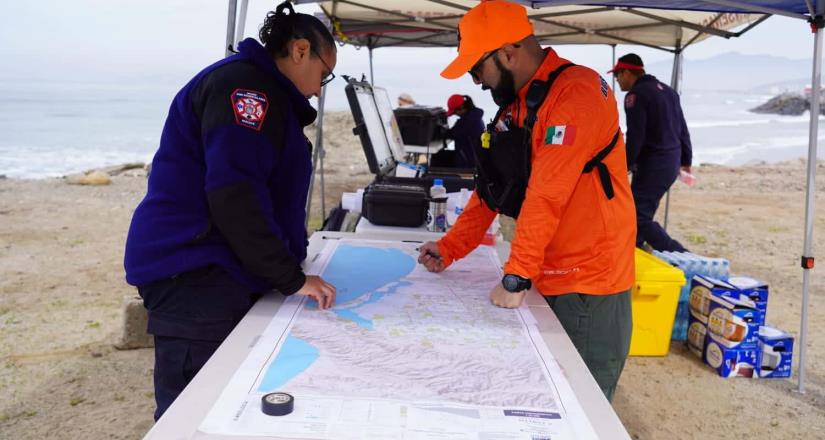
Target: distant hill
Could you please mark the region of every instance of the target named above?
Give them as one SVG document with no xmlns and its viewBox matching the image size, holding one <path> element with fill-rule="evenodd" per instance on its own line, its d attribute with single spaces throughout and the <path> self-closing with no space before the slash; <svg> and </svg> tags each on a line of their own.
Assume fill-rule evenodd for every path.
<svg viewBox="0 0 825 440">
<path fill-rule="evenodd" d="M 735 90 L 770 93 L 777 93 L 783 91 L 801 91 L 801 88 L 810 83 L 811 60 L 793 59 L 771 55 L 748 55 L 734 52 L 730 52 L 705 59 L 695 60 L 685 57 L 682 77 L 684 90 Z M 672 61 L 661 61 L 649 65 L 647 70 L 666 82 L 670 82 Z"/>
</svg>

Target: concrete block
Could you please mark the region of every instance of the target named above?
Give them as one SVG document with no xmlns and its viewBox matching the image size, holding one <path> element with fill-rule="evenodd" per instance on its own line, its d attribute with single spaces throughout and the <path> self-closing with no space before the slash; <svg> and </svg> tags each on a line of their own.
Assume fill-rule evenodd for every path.
<svg viewBox="0 0 825 440">
<path fill-rule="evenodd" d="M 122 321 L 121 332 L 117 340 L 114 345 L 117 349 L 125 350 L 154 347 L 154 342 L 153 337 L 146 332 L 147 328 L 148 317 L 147 312 L 143 305 L 143 300 L 138 296 L 128 296 L 124 298 L 122 310 Z"/>
</svg>

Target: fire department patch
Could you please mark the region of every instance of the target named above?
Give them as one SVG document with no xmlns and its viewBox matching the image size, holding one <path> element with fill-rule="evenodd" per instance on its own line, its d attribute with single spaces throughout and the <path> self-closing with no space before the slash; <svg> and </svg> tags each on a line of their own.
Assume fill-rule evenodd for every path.
<svg viewBox="0 0 825 440">
<path fill-rule="evenodd" d="M 635 104 L 636 98 L 635 94 L 629 93 L 625 96 L 625 107 L 628 108 L 633 108 Z"/>
<path fill-rule="evenodd" d="M 268 108 L 268 101 L 267 97 L 264 93 L 256 91 L 244 89 L 236 89 L 231 96 L 231 101 L 237 125 L 244 126 L 259 131 L 263 124 Z"/>
</svg>

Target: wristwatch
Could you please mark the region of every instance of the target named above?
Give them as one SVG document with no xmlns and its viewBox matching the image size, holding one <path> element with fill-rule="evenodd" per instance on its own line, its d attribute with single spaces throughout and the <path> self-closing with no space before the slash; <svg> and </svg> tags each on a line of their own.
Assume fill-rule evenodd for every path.
<svg viewBox="0 0 825 440">
<path fill-rule="evenodd" d="M 517 275 L 511 274 L 505 274 L 502 280 L 502 285 L 507 292 L 515 293 L 530 289 L 532 285 L 531 280 Z"/>
</svg>

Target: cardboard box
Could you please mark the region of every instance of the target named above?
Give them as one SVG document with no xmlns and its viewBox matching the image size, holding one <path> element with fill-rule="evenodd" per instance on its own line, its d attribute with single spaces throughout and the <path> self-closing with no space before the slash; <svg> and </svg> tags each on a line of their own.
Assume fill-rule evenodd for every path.
<svg viewBox="0 0 825 440">
<path fill-rule="evenodd" d="M 700 315 L 705 316 L 709 316 L 710 301 L 713 296 L 722 297 L 738 297 L 738 289 L 735 287 L 723 281 L 699 275 L 694 275 L 691 281 L 691 289 L 689 299 L 689 306 L 691 310 Z"/>
<path fill-rule="evenodd" d="M 750 349 L 755 350 L 758 344 L 759 322 L 759 313 L 752 301 L 742 301 L 732 298 L 713 296 L 710 299 L 709 313 L 707 323 L 708 335 L 716 342 L 728 348 Z"/>
<path fill-rule="evenodd" d="M 753 377 L 764 378 L 786 378 L 791 377 L 792 371 L 793 345 L 793 336 L 785 332 L 770 326 L 761 326 L 759 330 L 757 374 Z"/>
<path fill-rule="evenodd" d="M 742 300 L 746 298 L 755 303 L 756 307 L 760 312 L 759 324 L 765 326 L 769 292 L 768 284 L 750 277 L 742 276 L 736 277 L 731 277 L 728 281 L 729 284 L 737 288 L 739 295 L 738 299 Z"/>
<path fill-rule="evenodd" d="M 754 377 L 758 362 L 758 350 L 755 348 L 750 349 L 736 348 L 731 348 L 719 343 L 716 339 L 712 338 L 713 335 L 709 333 L 707 337 L 704 362 L 716 370 L 719 375 L 723 377 Z"/>
<path fill-rule="evenodd" d="M 691 310 L 688 317 L 687 344 L 689 351 L 702 360 L 706 346 L 707 326 L 707 317 L 698 314 Z"/>
</svg>

